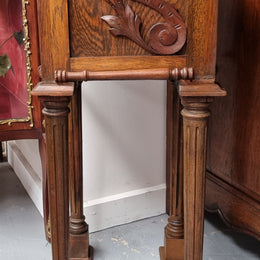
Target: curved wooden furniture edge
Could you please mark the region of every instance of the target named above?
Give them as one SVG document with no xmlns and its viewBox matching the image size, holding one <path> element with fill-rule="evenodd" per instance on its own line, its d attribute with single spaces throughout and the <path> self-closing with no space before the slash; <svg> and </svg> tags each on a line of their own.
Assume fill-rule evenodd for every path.
<svg viewBox="0 0 260 260">
<path fill-rule="evenodd" d="M 179 88 L 179 95 L 182 97 L 209 97 L 226 96 L 227 94 L 226 90 L 222 88 L 217 84 L 213 82 L 207 81 L 181 81 L 180 80 L 178 90 Z"/>
<path fill-rule="evenodd" d="M 50 82 L 42 81 L 44 82 L 39 82 L 33 90 L 32 93 L 33 96 L 55 96 L 57 97 L 62 96 L 73 96 L 74 90 L 74 83 L 72 82 L 62 83 Z"/>
<path fill-rule="evenodd" d="M 244 233 L 254 237 L 260 241 L 260 228 L 256 229 L 255 224 L 260 222 L 259 218 L 259 214 L 260 208 L 257 201 L 253 196 L 249 196 L 237 187 L 230 186 L 230 184 L 213 173 L 207 170 L 206 187 L 206 196 L 205 211 L 212 213 L 218 213 L 224 223 L 229 227 L 236 230 L 236 231 Z M 239 213 L 232 212 L 232 208 L 236 207 L 239 211 Z M 242 211 L 248 213 L 245 215 L 241 214 Z M 251 219 L 250 223 L 247 219 Z"/>
</svg>

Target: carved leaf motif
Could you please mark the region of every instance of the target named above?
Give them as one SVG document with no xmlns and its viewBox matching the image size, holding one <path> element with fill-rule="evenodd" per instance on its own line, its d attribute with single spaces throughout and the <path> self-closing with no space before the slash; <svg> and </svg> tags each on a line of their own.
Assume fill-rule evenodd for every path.
<svg viewBox="0 0 260 260">
<path fill-rule="evenodd" d="M 121 7 L 120 9 L 115 7 L 116 13 L 117 11 L 118 16 L 108 15 L 100 17 L 111 27 L 110 30 L 113 35 L 117 36 L 119 35 L 128 37 L 139 35 L 141 39 L 140 30 L 141 21 L 138 16 L 134 14 L 133 10 L 127 5 L 125 6 L 123 13 Z"/>
<path fill-rule="evenodd" d="M 172 5 L 163 0 L 132 0 L 141 3 L 155 10 L 165 18 L 166 23 L 157 23 L 152 26 L 149 31 L 149 41 L 146 43 L 140 33 L 141 21 L 138 15 L 136 15 L 128 4 L 124 4 L 123 0 L 106 0 L 115 11 L 118 16 L 108 15 L 101 17 L 110 27 L 111 33 L 115 36 L 119 36 L 119 35 L 127 37 L 138 44 L 140 46 L 150 52 L 156 54 L 160 54 L 167 55 L 176 53 L 182 48 L 186 41 L 186 26 L 178 12 Z"/>
</svg>

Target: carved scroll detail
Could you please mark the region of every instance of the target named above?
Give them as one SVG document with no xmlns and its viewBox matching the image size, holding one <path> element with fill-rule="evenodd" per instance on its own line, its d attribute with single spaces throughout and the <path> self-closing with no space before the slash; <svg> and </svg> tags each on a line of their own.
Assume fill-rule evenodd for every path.
<svg viewBox="0 0 260 260">
<path fill-rule="evenodd" d="M 161 14 L 167 22 L 163 23 L 158 23 L 152 26 L 149 30 L 149 40 L 147 44 L 139 31 L 142 23 L 140 18 L 137 14 L 136 15 L 128 4 L 124 4 L 123 0 L 106 0 L 116 12 L 117 16 L 109 15 L 102 16 L 101 19 L 105 21 L 110 27 L 110 32 L 115 36 L 123 36 L 127 37 L 146 50 L 154 54 L 160 54 L 167 55 L 176 53 L 182 48 L 186 41 L 186 27 L 182 18 L 173 6 L 163 0 L 134 0 L 147 6 L 155 10 Z"/>
</svg>

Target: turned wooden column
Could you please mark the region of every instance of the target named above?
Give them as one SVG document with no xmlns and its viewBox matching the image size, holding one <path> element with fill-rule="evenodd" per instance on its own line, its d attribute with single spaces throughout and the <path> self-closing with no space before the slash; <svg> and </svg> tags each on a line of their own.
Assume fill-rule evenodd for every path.
<svg viewBox="0 0 260 260">
<path fill-rule="evenodd" d="M 183 119 L 183 161 L 184 183 L 184 231 L 184 260 L 201 260 L 203 255 L 204 216 L 205 192 L 206 153 L 207 133 L 207 129 L 208 117 L 210 116 L 209 105 L 213 100 L 213 96 L 222 96 L 227 95 L 225 91 L 221 89 L 218 85 L 210 83 L 200 82 L 188 83 L 182 82 L 179 87 L 179 91 L 183 108 L 181 112 Z"/>
<path fill-rule="evenodd" d="M 83 211 L 83 183 L 82 160 L 82 130 L 81 97 L 81 83 L 77 82 L 75 85 L 74 95 L 72 98 L 71 107 L 71 111 L 69 119 L 69 156 L 70 158 L 69 162 L 70 198 L 70 210 L 71 208 L 70 225 L 69 229 L 70 231 L 70 245 L 69 252 L 70 259 L 84 260 L 88 260 L 92 259 L 92 248 L 89 247 L 89 237 L 88 226 L 85 221 L 85 217 Z"/>
<path fill-rule="evenodd" d="M 165 229 L 164 247 L 160 247 L 160 260 L 183 260 L 184 256 L 184 230 L 183 207 L 183 180 L 182 157 L 182 123 L 180 113 L 181 107 L 179 95 L 176 87 L 178 83 L 175 81 L 168 81 L 167 88 L 167 140 L 166 163 L 166 171 L 167 178 L 166 182 L 167 186 L 167 212 L 169 215 L 168 223 Z"/>
</svg>

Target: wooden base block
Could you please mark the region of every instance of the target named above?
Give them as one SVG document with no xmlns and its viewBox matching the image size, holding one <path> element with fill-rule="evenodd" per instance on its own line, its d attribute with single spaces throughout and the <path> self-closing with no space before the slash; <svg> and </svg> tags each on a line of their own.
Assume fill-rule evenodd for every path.
<svg viewBox="0 0 260 260">
<path fill-rule="evenodd" d="M 88 233 L 84 233 L 86 234 L 76 235 L 70 235 L 69 254 L 69 260 L 93 260 L 93 249 L 90 245 L 89 247 L 89 240 Z"/>
<path fill-rule="evenodd" d="M 184 239 L 165 239 L 165 246 L 159 248 L 160 256 L 160 260 L 184 260 Z"/>
</svg>

